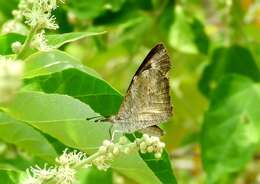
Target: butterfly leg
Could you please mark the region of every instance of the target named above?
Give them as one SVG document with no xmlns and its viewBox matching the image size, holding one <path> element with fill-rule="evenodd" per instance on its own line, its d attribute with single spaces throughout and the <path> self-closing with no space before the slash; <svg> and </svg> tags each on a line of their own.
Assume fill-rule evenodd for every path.
<svg viewBox="0 0 260 184">
<path fill-rule="evenodd" d="M 113 142 L 116 134 L 118 132 L 115 130 L 113 130 L 113 125 L 112 125 L 109 130 L 110 137 L 110 141 Z"/>
<path fill-rule="evenodd" d="M 112 139 L 114 135 L 114 131 L 111 129 L 113 129 L 113 125 L 111 125 L 109 129 L 109 134 L 111 142 L 112 140 Z"/>
<path fill-rule="evenodd" d="M 113 124 L 109 129 L 110 140 L 112 143 L 115 139 L 117 134 L 123 133 L 122 132 L 116 129 L 114 129 Z"/>
</svg>

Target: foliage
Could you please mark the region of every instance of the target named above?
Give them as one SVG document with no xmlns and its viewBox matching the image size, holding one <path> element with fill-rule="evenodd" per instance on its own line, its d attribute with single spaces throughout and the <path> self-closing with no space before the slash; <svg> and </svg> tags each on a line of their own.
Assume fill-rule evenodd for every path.
<svg viewBox="0 0 260 184">
<path fill-rule="evenodd" d="M 258 1 L 219 0 L 215 1 L 133 0 L 103 0 L 99 1 L 75 0 L 64 3 L 57 1 L 59 7 L 47 7 L 43 12 L 47 14 L 41 17 L 42 24 L 37 26 L 37 16 L 33 17 L 24 8 L 38 8 L 32 4 L 27 7 L 19 8 L 18 12 L 11 11 L 18 8 L 19 0 L 0 1 L 0 23 L 2 30 L 0 37 L 0 60 L 17 60 L 23 63 L 23 75 L 21 79 L 15 75 L 13 81 L 23 81 L 23 85 L 10 101 L 0 104 L 0 183 L 20 183 L 26 176 L 25 169 L 36 164 L 44 168 L 45 163 L 52 165 L 65 148 L 80 150 L 90 156 L 96 153 L 104 140 L 109 138 L 110 123 L 93 123 L 85 119 L 100 115 L 107 117 L 117 112 L 132 76 L 149 50 L 159 42 L 164 42 L 172 61 L 173 69 L 169 75 L 174 113 L 172 120 L 160 126 L 167 132 L 163 139 L 167 144 L 160 159 L 156 159 L 153 154 L 135 152 L 117 157 L 108 171 L 101 171 L 94 167 L 83 169 L 76 174 L 80 183 L 119 183 L 123 181 L 127 183 L 178 183 L 195 183 L 258 183 L 260 176 L 259 160 L 260 148 L 260 86 L 259 23 L 257 16 Z M 9 84 L 1 82 L 6 80 L 0 69 L 0 90 L 6 90 Z M 133 135 L 128 135 L 129 139 L 135 141 Z M 22 19 L 17 16 L 27 14 Z M 52 17 L 56 16 L 56 23 Z"/>
</svg>

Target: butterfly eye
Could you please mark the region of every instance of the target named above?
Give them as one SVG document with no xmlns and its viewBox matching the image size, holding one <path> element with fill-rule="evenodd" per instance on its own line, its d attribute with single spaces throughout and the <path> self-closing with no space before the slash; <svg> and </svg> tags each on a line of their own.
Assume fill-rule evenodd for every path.
<svg viewBox="0 0 260 184">
<path fill-rule="evenodd" d="M 116 120 L 122 120 L 122 118 L 118 116 L 117 115 Z"/>
</svg>

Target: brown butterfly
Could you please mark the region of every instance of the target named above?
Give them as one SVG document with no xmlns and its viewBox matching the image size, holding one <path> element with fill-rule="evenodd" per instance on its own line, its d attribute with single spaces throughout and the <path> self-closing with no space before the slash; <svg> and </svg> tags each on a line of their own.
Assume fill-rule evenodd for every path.
<svg viewBox="0 0 260 184">
<path fill-rule="evenodd" d="M 117 114 L 106 119 L 108 121 L 112 123 L 115 129 L 120 132 L 126 133 L 130 133 L 135 131 L 139 131 L 150 134 L 155 135 L 162 135 L 163 132 L 157 125 L 168 120 L 172 115 L 172 108 L 171 101 L 169 93 L 169 81 L 167 75 L 171 67 L 170 59 L 165 48 L 163 44 L 157 44 L 148 54 L 136 72 L 134 76 L 131 81 L 124 99 Z"/>
</svg>

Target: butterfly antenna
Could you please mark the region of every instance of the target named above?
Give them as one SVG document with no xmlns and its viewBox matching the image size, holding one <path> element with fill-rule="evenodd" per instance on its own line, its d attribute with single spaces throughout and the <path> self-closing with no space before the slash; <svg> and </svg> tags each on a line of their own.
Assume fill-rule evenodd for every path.
<svg viewBox="0 0 260 184">
<path fill-rule="evenodd" d="M 86 118 L 86 120 L 91 120 L 99 118 L 97 119 L 104 118 L 101 116 L 93 116 L 95 117 Z"/>
<path fill-rule="evenodd" d="M 108 118 L 107 117 L 99 116 L 93 116 L 95 117 L 86 118 L 87 121 L 89 121 L 93 120 L 95 122 L 99 122 L 108 120 Z"/>
</svg>

